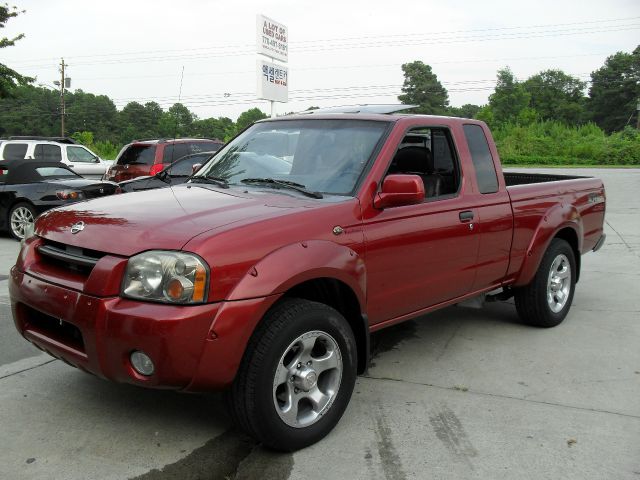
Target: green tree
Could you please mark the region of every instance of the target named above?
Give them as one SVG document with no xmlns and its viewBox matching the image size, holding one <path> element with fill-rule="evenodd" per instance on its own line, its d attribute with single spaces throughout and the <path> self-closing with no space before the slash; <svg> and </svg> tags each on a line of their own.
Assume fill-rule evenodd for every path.
<svg viewBox="0 0 640 480">
<path fill-rule="evenodd" d="M 181 103 L 176 103 L 163 113 L 158 123 L 158 128 L 160 136 L 168 138 L 178 138 L 190 136 L 194 120 L 197 120 L 197 116 Z"/>
<path fill-rule="evenodd" d="M 66 115 L 65 120 L 67 132 L 72 132 L 91 131 L 98 138 L 104 140 L 115 141 L 118 139 L 117 132 L 117 110 L 114 104 L 110 98 L 104 95 L 95 95 L 78 89 L 71 93 L 66 93 Z"/>
<path fill-rule="evenodd" d="M 13 135 L 39 135 L 46 136 L 59 135 L 59 97 L 57 92 L 42 88 L 29 85 L 13 87 L 11 97 L 0 98 L 0 135 L 4 136 Z"/>
<path fill-rule="evenodd" d="M 17 85 L 25 85 L 33 81 L 33 78 L 22 76 L 17 72 L 0 62 L 0 98 L 4 98 L 10 96 Z M 6 4 L 0 6 L 0 28 L 4 28 L 8 20 L 15 17 L 24 12 L 17 9 L 17 7 Z M 4 37 L 0 37 L 0 48 L 4 48 L 14 46 L 17 41 L 24 38 L 24 34 L 20 34 L 12 38 Z"/>
<path fill-rule="evenodd" d="M 532 76 L 523 83 L 524 90 L 530 95 L 530 108 L 534 109 L 542 120 L 555 120 L 570 124 L 580 124 L 584 118 L 584 109 L 585 99 L 584 92 L 586 83 L 559 70 L 546 70 Z"/>
<path fill-rule="evenodd" d="M 447 115 L 455 117 L 466 118 L 475 118 L 478 113 L 482 107 L 472 104 L 465 104 L 460 107 L 448 107 Z"/>
<path fill-rule="evenodd" d="M 268 116 L 258 108 L 253 108 L 241 113 L 237 120 L 236 125 L 236 131 L 240 131 L 255 122 L 262 119 L 268 118 Z"/>
<path fill-rule="evenodd" d="M 414 110 L 420 113 L 433 114 L 445 114 L 449 104 L 448 93 L 432 70 L 431 66 L 425 64 L 421 61 L 414 61 L 414 62 L 403 64 L 401 68 L 404 74 L 404 83 L 402 89 L 403 94 L 397 97 L 404 104 L 413 104 L 420 106 Z"/>
<path fill-rule="evenodd" d="M 530 95 L 525 89 L 522 83 L 518 82 L 509 68 L 507 67 L 497 71 L 497 83 L 493 94 L 489 95 L 489 102 L 488 107 L 479 112 L 485 121 L 490 118 L 490 124 L 499 125 L 510 122 L 519 123 L 526 123 L 530 121 L 532 117 L 535 119 L 535 113 L 529 109 Z"/>
<path fill-rule="evenodd" d="M 589 99 L 587 103 L 590 117 L 595 123 L 608 132 L 622 129 L 634 119 L 637 103 L 640 99 L 640 45 L 631 53 L 619 52 L 607 58 L 603 66 L 599 69 L 591 73 L 591 86 L 589 90 Z"/>
</svg>

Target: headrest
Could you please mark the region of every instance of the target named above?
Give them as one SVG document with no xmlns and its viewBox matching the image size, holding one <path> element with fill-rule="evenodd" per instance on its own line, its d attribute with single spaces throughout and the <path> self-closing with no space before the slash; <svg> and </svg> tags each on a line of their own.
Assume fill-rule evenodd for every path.
<svg viewBox="0 0 640 480">
<path fill-rule="evenodd" d="M 413 146 L 409 146 L 398 151 L 395 156 L 394 161 L 397 171 L 406 172 L 413 172 L 426 174 L 430 174 L 434 172 L 434 162 L 430 150 L 423 147 Z"/>
</svg>

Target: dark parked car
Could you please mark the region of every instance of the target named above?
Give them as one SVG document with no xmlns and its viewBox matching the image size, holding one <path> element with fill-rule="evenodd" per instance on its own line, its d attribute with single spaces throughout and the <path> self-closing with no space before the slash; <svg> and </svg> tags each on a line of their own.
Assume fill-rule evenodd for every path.
<svg viewBox="0 0 640 480">
<path fill-rule="evenodd" d="M 190 176 L 194 173 L 194 166 L 202 165 L 209 161 L 216 152 L 204 152 L 195 154 L 188 155 L 179 159 L 156 175 L 139 177 L 131 180 L 126 180 L 119 183 L 123 192 L 130 192 L 154 189 L 185 183 Z"/>
<path fill-rule="evenodd" d="M 111 181 L 120 182 L 142 176 L 154 176 L 177 160 L 187 155 L 204 152 L 217 151 L 223 144 L 220 140 L 212 139 L 184 139 L 169 139 L 135 140 L 129 144 L 124 146 L 118 155 L 113 165 L 109 167 L 103 178 Z"/>
<path fill-rule="evenodd" d="M 87 199 L 109 195 L 121 192 L 120 186 L 112 182 L 105 182 L 85 179 L 63 164 L 58 162 L 43 162 L 32 160 L 0 161 L 0 230 L 8 230 L 14 238 L 20 239 L 24 237 L 26 230 L 32 227 L 36 217 L 44 211 L 56 207 Z"/>
</svg>

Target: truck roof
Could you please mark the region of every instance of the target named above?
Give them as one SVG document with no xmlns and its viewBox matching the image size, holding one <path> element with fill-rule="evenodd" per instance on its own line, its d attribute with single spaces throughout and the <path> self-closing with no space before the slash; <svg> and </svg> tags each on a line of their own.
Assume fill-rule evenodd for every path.
<svg viewBox="0 0 640 480">
<path fill-rule="evenodd" d="M 395 122 L 403 119 L 414 118 L 424 118 L 432 120 L 435 123 L 467 123 L 471 122 L 476 123 L 482 123 L 477 120 L 456 117 L 407 113 L 400 113 L 406 110 L 417 107 L 415 105 L 353 105 L 355 106 L 335 107 L 305 111 L 279 117 L 260 120 L 262 122 L 285 120 L 320 119 L 338 119 L 367 120 L 391 122 Z"/>
</svg>

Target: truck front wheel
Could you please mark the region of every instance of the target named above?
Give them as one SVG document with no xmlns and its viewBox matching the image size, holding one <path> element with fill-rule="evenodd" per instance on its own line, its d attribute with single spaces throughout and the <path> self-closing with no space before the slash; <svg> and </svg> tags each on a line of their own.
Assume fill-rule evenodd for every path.
<svg viewBox="0 0 640 480">
<path fill-rule="evenodd" d="M 576 274 L 576 264 L 574 252 L 570 245 L 564 239 L 554 238 L 543 257 L 537 273 L 530 284 L 515 290 L 515 302 L 517 311 L 521 319 L 528 324 L 540 327 L 552 327 L 562 323 L 570 308 L 574 293 Z"/>
<path fill-rule="evenodd" d="M 271 310 L 265 317 L 249 342 L 234 384 L 227 394 L 228 406 L 237 425 L 267 446 L 278 450 L 293 451 L 317 442 L 329 433 L 338 422 L 347 407 L 355 384 L 357 369 L 356 341 L 350 326 L 340 313 L 327 305 L 302 299 L 286 299 Z"/>
</svg>

